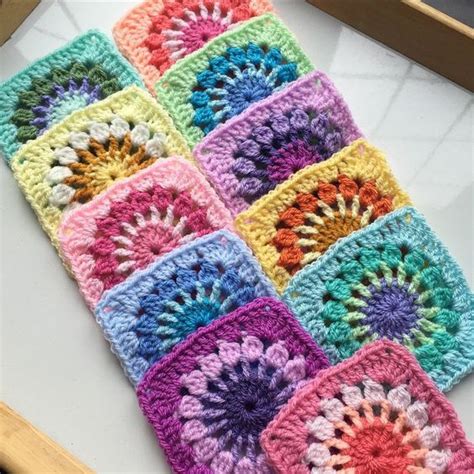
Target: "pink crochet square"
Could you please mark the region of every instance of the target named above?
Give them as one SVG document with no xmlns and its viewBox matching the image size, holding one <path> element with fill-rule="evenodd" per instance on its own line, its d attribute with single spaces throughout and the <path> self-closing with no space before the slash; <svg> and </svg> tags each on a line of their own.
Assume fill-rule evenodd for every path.
<svg viewBox="0 0 474 474">
<path fill-rule="evenodd" d="M 268 12 L 273 11 L 270 0 L 146 0 L 127 13 L 113 28 L 113 35 L 119 49 L 138 70 L 151 92 L 155 94 L 154 85 L 163 72 L 170 67 L 178 60 L 203 46 L 207 42 L 225 31 L 237 23 Z"/>
<path fill-rule="evenodd" d="M 313 72 L 288 85 L 285 89 L 254 105 L 207 136 L 194 150 L 194 155 L 234 216 L 245 210 L 256 200 L 287 179 L 290 175 L 307 166 L 326 160 L 339 150 L 362 136 L 345 102 L 327 76 L 320 72 Z"/>
<path fill-rule="evenodd" d="M 386 340 L 381 340 L 366 346 L 349 359 L 325 371 L 295 395 L 264 432 L 261 441 L 270 463 L 277 473 L 286 474 L 335 473 L 370 473 L 399 474 L 408 473 L 431 474 L 457 474 L 474 472 L 474 446 L 467 441 L 462 427 L 452 406 L 421 368 L 409 351 L 399 344 Z"/>
<path fill-rule="evenodd" d="M 325 355 L 302 329 L 284 304 L 274 298 L 260 298 L 217 320 L 193 334 L 149 370 L 136 390 L 140 405 L 153 428 L 174 472 L 182 474 L 201 474 L 232 473 L 236 474 L 271 473 L 260 445 L 259 436 L 268 423 L 294 392 L 329 364 Z"/>
<path fill-rule="evenodd" d="M 160 161 L 131 177 L 118 183 L 89 203 L 69 212 L 64 218 L 59 231 L 61 250 L 72 271 L 89 306 L 93 309 L 103 292 L 122 282 L 137 270 L 141 269 L 168 252 L 196 238 L 222 228 L 232 229 L 232 219 L 214 191 L 195 167 L 182 158 L 169 158 Z"/>
</svg>

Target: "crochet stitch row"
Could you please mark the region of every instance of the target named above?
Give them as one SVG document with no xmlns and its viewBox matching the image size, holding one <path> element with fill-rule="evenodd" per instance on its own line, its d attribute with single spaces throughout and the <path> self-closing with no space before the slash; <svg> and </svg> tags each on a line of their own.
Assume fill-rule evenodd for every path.
<svg viewBox="0 0 474 474">
<path fill-rule="evenodd" d="M 270 1 L 263 0 L 146 0 L 135 7 L 122 18 L 113 28 L 113 36 L 119 49 L 139 71 L 147 87 L 154 93 L 154 86 L 160 76 L 178 60 L 202 47 L 209 41 L 241 21 L 272 11 Z"/>
<path fill-rule="evenodd" d="M 132 84 L 141 85 L 141 81 L 135 71 L 121 56 L 107 37 L 98 31 L 92 30 L 74 39 L 68 44 L 36 62 L 8 80 L 0 84 L 0 152 L 8 162 L 21 145 L 29 140 L 34 140 L 55 124 L 59 123 L 70 114 L 104 98 Z"/>
<path fill-rule="evenodd" d="M 90 201 L 118 180 L 131 176 L 159 159 L 174 155 L 190 158 L 190 153 L 182 137 L 174 127 L 167 113 L 143 90 L 132 86 L 82 110 L 77 111 L 37 139 L 25 145 L 13 158 L 11 165 L 20 187 L 36 213 L 43 228 L 57 248 L 57 231 L 62 215 L 66 212 Z"/>
<path fill-rule="evenodd" d="M 145 267 L 164 254 L 190 241 L 220 228 L 232 229 L 232 220 L 229 213 L 220 201 L 214 191 L 194 166 L 181 158 L 169 158 L 157 162 L 144 170 L 110 188 L 91 202 L 65 217 L 59 230 L 59 238 L 62 253 L 70 266 L 88 304 L 93 309 L 103 292 L 122 282 L 134 272 Z"/>
<path fill-rule="evenodd" d="M 367 225 L 386 213 L 410 203 L 408 195 L 400 189 L 383 155 L 376 149 L 361 138 L 335 154 L 327 161 L 304 168 L 257 201 L 247 210 L 238 215 L 235 221 L 236 228 L 248 243 L 279 292 L 283 291 L 294 274 L 308 264 L 316 260 L 336 241 Z"/>
<path fill-rule="evenodd" d="M 220 127 L 201 141 L 194 150 L 194 156 L 218 191 L 222 199 L 234 215 L 247 209 L 253 202 L 298 171 L 306 166 L 326 160 L 342 148 L 360 137 L 361 132 L 353 121 L 349 109 L 331 82 L 322 72 L 312 72 L 289 85 L 281 91 L 258 103 Z"/>
<path fill-rule="evenodd" d="M 168 110 L 191 148 L 218 125 L 239 114 L 252 104 L 269 96 L 300 76 L 310 72 L 313 68 L 310 62 L 299 47 L 294 37 L 275 16 L 267 14 L 248 21 L 221 35 L 199 50 L 187 56 L 165 72 L 156 85 L 158 99 Z"/>
<path fill-rule="evenodd" d="M 389 338 L 407 346 L 414 354 L 423 368 L 443 392 L 448 390 L 474 368 L 474 297 L 459 267 L 419 213 L 414 208 L 403 208 L 385 216 L 373 224 L 338 242 L 315 263 L 305 268 L 292 279 L 284 294 L 284 299 L 302 324 L 335 364 L 350 356 L 360 347 L 377 338 Z"/>
</svg>

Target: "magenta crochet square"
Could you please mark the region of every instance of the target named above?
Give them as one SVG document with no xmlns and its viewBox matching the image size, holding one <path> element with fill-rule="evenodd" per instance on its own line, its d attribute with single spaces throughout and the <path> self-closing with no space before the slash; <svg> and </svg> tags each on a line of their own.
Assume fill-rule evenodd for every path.
<svg viewBox="0 0 474 474">
<path fill-rule="evenodd" d="M 261 448 L 259 438 L 262 431 L 296 390 L 328 365 L 327 358 L 303 330 L 283 303 L 274 298 L 260 298 L 216 321 L 188 338 L 148 371 L 137 390 L 140 405 L 153 428 L 174 472 L 182 474 L 198 474 L 229 473 L 242 474 L 271 472 Z"/>
<path fill-rule="evenodd" d="M 395 342 L 380 340 L 364 347 L 349 359 L 325 371 L 296 394 L 262 434 L 261 441 L 269 462 L 276 473 L 313 474 L 369 474 L 457 474 L 474 472 L 474 446 L 467 441 L 463 429 L 451 404 L 437 388 L 407 349 Z"/>
<path fill-rule="evenodd" d="M 181 158 L 169 158 L 160 161 L 133 176 L 114 185 L 91 202 L 72 211 L 65 216 L 59 231 L 61 250 L 72 271 L 89 306 L 94 309 L 103 292 L 119 284 L 136 271 L 143 268 L 170 251 L 206 234 L 222 228 L 232 229 L 232 219 L 215 192 L 195 166 Z"/>
<path fill-rule="evenodd" d="M 346 104 L 329 79 L 322 72 L 312 72 L 289 85 L 282 91 L 255 105 L 217 129 L 209 135 L 195 148 L 194 153 L 196 158 L 234 216 L 246 209 L 256 200 L 297 171 L 309 165 L 324 161 L 362 135 L 355 123 Z"/>
</svg>

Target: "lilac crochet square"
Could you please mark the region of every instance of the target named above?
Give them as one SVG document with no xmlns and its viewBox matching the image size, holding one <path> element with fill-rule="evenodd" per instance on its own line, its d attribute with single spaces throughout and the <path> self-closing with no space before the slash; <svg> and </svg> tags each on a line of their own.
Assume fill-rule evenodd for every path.
<svg viewBox="0 0 474 474">
<path fill-rule="evenodd" d="M 328 367 L 328 360 L 322 351 L 302 329 L 284 304 L 274 298 L 261 298 L 252 302 L 193 334 L 148 371 L 137 390 L 140 406 L 152 426 L 174 472 L 185 474 L 240 473 L 271 473 L 260 445 L 260 434 L 296 390 L 305 384 L 322 369 Z"/>
<path fill-rule="evenodd" d="M 326 160 L 339 150 L 362 136 L 361 132 L 355 123 L 345 102 L 327 76 L 320 72 L 312 72 L 289 85 L 285 89 L 258 103 L 220 127 L 204 139 L 194 150 L 194 155 L 227 206 L 234 216 L 245 210 L 256 200 L 284 181 L 292 174 L 306 166 Z"/>
</svg>

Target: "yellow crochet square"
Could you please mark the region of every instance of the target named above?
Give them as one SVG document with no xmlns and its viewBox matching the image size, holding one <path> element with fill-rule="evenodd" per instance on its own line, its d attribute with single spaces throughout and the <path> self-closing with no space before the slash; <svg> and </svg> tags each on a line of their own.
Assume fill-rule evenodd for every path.
<svg viewBox="0 0 474 474">
<path fill-rule="evenodd" d="M 254 252 L 279 292 L 284 290 L 292 276 L 306 265 L 314 261 L 339 239 L 369 224 L 379 217 L 393 210 L 410 204 L 410 198 L 399 186 L 381 152 L 361 138 L 354 142 L 324 162 L 307 167 L 257 201 L 247 210 L 238 215 L 236 219 L 236 229 L 240 232 Z"/>
<path fill-rule="evenodd" d="M 41 224 L 54 245 L 58 248 L 57 231 L 63 213 L 89 201 L 106 189 L 116 181 L 130 176 L 160 159 L 176 155 L 191 159 L 190 151 L 181 135 L 174 127 L 166 111 L 145 91 L 134 85 L 101 101 L 73 114 L 38 138 L 25 144 L 12 160 L 14 174 L 24 194 L 36 213 Z"/>
</svg>

